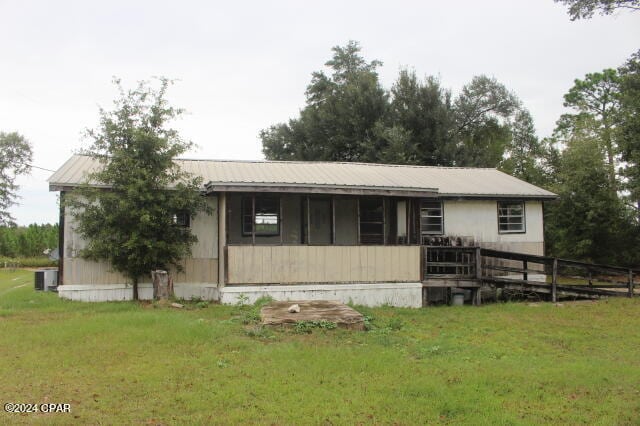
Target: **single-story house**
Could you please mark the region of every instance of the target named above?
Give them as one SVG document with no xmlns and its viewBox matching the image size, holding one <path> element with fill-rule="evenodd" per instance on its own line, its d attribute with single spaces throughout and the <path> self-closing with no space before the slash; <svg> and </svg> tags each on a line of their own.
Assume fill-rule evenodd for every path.
<svg viewBox="0 0 640 426">
<path fill-rule="evenodd" d="M 181 168 L 204 179 L 202 190 L 214 212 L 210 215 L 203 214 L 184 222 L 198 238 L 190 258 L 184 260 L 184 272 L 173 274 L 176 297 L 201 298 L 235 304 L 240 298 L 251 301 L 265 294 L 280 299 L 333 299 L 369 305 L 421 306 L 423 273 L 421 246 L 442 244 L 473 245 L 539 255 L 544 254 L 543 219 L 543 200 L 557 198 L 554 194 L 494 169 L 476 168 L 409 166 L 334 162 L 177 160 Z M 108 264 L 92 262 L 78 257 L 84 243 L 75 231 L 72 216 L 61 207 L 60 223 L 61 235 L 59 295 L 64 298 L 88 301 L 126 300 L 132 298 L 132 287 L 123 276 L 112 271 Z M 49 178 L 50 191 L 72 192 L 100 163 L 91 157 L 75 155 Z M 140 283 L 140 298 L 151 298 L 152 290 L 150 280 Z"/>
</svg>

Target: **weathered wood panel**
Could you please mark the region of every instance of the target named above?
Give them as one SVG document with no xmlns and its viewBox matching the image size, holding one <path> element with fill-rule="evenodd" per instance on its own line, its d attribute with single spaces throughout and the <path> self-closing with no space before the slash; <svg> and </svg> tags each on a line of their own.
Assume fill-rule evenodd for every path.
<svg viewBox="0 0 640 426">
<path fill-rule="evenodd" d="M 420 280 L 420 248 L 416 246 L 228 246 L 229 266 L 229 284 L 311 283 L 386 282 L 415 282 Z"/>
<path fill-rule="evenodd" d="M 64 285 L 87 284 L 122 284 L 131 282 L 121 274 L 113 271 L 111 266 L 104 262 L 96 262 L 85 260 L 81 258 L 64 258 L 64 268 L 65 272 L 64 281 Z M 178 274 L 175 270 L 169 271 L 175 283 L 218 283 L 218 259 L 188 259 L 184 261 L 184 271 Z M 151 282 L 150 276 L 142 278 L 140 282 Z"/>
</svg>

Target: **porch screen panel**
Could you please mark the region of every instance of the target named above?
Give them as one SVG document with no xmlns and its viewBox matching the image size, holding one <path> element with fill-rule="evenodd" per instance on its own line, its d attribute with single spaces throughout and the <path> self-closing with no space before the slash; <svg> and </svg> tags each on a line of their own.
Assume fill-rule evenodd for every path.
<svg viewBox="0 0 640 426">
<path fill-rule="evenodd" d="M 331 217 L 331 201 L 327 198 L 311 198 L 309 203 L 310 209 L 310 240 L 312 245 L 320 245 L 331 244 L 331 234 L 332 230 Z"/>
<path fill-rule="evenodd" d="M 360 244 L 384 244 L 384 229 L 385 223 L 383 198 L 363 198 L 359 200 L 359 217 L 360 239 Z"/>
<path fill-rule="evenodd" d="M 354 198 L 349 198 L 335 197 L 335 243 L 339 245 L 358 245 L 358 201 Z"/>
</svg>

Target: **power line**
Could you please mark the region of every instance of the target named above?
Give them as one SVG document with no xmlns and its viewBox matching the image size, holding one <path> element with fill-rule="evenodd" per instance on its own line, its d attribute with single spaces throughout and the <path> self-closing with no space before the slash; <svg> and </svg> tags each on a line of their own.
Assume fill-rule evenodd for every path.
<svg viewBox="0 0 640 426">
<path fill-rule="evenodd" d="M 25 165 L 29 166 L 29 167 L 46 171 L 51 172 L 55 172 L 57 171 L 53 170 L 37 166 L 25 163 Z"/>
<path fill-rule="evenodd" d="M 19 163 L 17 164 L 27 166 L 29 167 L 42 170 L 45 171 L 52 172 L 56 172 L 56 170 L 53 170 L 45 168 L 38 166 L 33 165 L 28 163 Z"/>
</svg>

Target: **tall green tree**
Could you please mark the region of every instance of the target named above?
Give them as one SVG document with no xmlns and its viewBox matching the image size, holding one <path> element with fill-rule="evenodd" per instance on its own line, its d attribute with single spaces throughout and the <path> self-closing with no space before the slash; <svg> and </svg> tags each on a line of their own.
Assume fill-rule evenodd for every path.
<svg viewBox="0 0 640 426">
<path fill-rule="evenodd" d="M 545 239 L 549 245 L 548 249 L 551 255 L 575 259 L 581 259 L 598 263 L 633 264 L 639 260 L 636 248 L 636 234 L 624 205 L 621 200 L 612 189 L 607 166 L 603 156 L 601 143 L 588 132 L 576 133 L 561 156 L 557 177 L 559 183 L 553 188 L 560 197 L 559 201 L 546 205 L 545 228 Z"/>
<path fill-rule="evenodd" d="M 582 19 L 587 19 L 593 17 L 594 13 L 597 12 L 601 15 L 609 15 L 613 13 L 617 10 L 627 10 L 636 11 L 640 10 L 640 0 L 553 0 L 557 3 L 561 3 L 568 7 L 568 13 L 572 21 Z"/>
<path fill-rule="evenodd" d="M 518 98 L 494 78 L 481 75 L 473 77 L 472 81 L 463 87 L 453 104 L 454 121 L 453 127 L 450 131 L 451 144 L 454 149 L 454 157 L 451 165 L 459 166 L 496 167 L 502 160 L 511 139 L 510 122 L 520 105 Z"/>
<path fill-rule="evenodd" d="M 267 158 L 275 160 L 286 160 L 290 159 L 336 161 L 373 161 L 380 146 L 379 135 L 375 130 L 384 119 L 388 107 L 386 91 L 380 85 L 376 69 L 382 63 L 376 60 L 367 63 L 359 53 L 361 48 L 357 42 L 352 41 L 343 47 L 337 46 L 333 48 L 333 58 L 324 64 L 330 69 L 330 76 L 322 71 L 315 72 L 306 91 L 306 106 L 301 112 L 299 118 L 290 120 L 288 124 L 280 123 L 260 132 L 263 145 L 263 152 Z"/>
<path fill-rule="evenodd" d="M 514 120 L 511 126 L 511 133 L 510 142 L 506 150 L 507 154 L 500 166 L 501 170 L 523 180 L 536 185 L 545 185 L 549 183 L 545 167 L 548 162 L 554 161 L 549 157 L 553 155 L 550 148 L 541 143 L 537 137 L 533 120 L 529 112 L 524 109 L 520 109 L 515 115 Z"/>
<path fill-rule="evenodd" d="M 388 122 L 395 129 L 393 133 L 398 135 L 402 134 L 406 136 L 406 140 L 402 145 L 388 138 L 383 151 L 385 157 L 381 161 L 405 164 L 434 165 L 449 165 L 455 162 L 455 148 L 451 138 L 451 131 L 455 123 L 450 91 L 442 88 L 439 81 L 434 77 L 428 77 L 423 81 L 419 80 L 414 72 L 407 70 L 401 70 L 397 79 L 391 88 L 390 93 L 391 98 Z M 394 159 L 388 158 L 390 153 L 396 152 Z"/>
<path fill-rule="evenodd" d="M 88 182 L 98 182 L 104 189 L 87 184 L 70 193 L 66 200 L 74 218 L 78 223 L 77 232 L 88 241 L 86 247 L 81 253 L 84 258 L 95 260 L 105 260 L 132 281 L 134 299 L 138 298 L 138 280 L 155 269 L 166 269 L 173 265 L 180 271 L 180 261 L 190 254 L 192 244 L 197 240 L 188 227 L 180 226 L 177 216 L 193 217 L 196 213 L 208 211 L 205 199 L 200 193 L 201 180 L 182 171 L 175 163 L 176 157 L 186 152 L 193 144 L 180 138 L 178 132 L 167 125 L 183 112 L 169 105 L 165 96 L 170 81 L 161 77 L 157 88 L 146 82 L 141 82 L 135 89 L 125 91 L 119 81 L 115 81 L 121 93 L 112 111 L 100 110 L 100 126 L 87 132 L 91 143 L 84 153 L 100 160 L 101 168 L 88 176 Z"/>
<path fill-rule="evenodd" d="M 563 115 L 557 123 L 557 134 L 562 138 L 567 139 L 577 132 L 587 132 L 589 137 L 598 141 L 601 145 L 601 150 L 604 154 L 612 190 L 616 190 L 618 186 L 616 172 L 617 157 L 619 152 L 615 129 L 618 121 L 619 97 L 619 77 L 615 69 L 606 69 L 601 72 L 587 74 L 583 80 L 576 79 L 573 86 L 564 96 L 564 106 L 572 109 L 573 113 Z"/>
<path fill-rule="evenodd" d="M 43 256 L 46 250 L 54 249 L 58 244 L 58 224 L 31 224 L 27 226 L 0 226 L 0 256 L 13 257 L 32 257 Z"/>
<path fill-rule="evenodd" d="M 311 160 L 376 162 L 427 165 L 497 167 L 513 144 L 511 126 L 521 106 L 517 97 L 496 80 L 485 76 L 478 76 L 462 89 L 460 95 L 453 99 L 449 90 L 443 89 L 438 80 L 432 76 L 420 81 L 413 71 L 402 70 L 389 91 L 381 87 L 376 70 L 382 63 L 376 60 L 369 62 L 362 57 L 358 43 L 350 42 L 344 47 L 333 47 L 333 58 L 325 64 L 331 73 L 315 72 L 306 92 L 306 105 L 301 111 L 299 117 L 273 126 L 260 132 L 266 158 L 274 160 Z"/>
<path fill-rule="evenodd" d="M 620 79 L 620 104 L 618 133 L 619 139 L 621 158 L 623 162 L 622 174 L 626 180 L 623 187 L 629 192 L 629 197 L 640 213 L 640 49 L 619 69 Z"/>
<path fill-rule="evenodd" d="M 9 208 L 16 204 L 18 196 L 17 192 L 19 188 L 16 182 L 17 176 L 28 174 L 31 168 L 32 152 L 31 146 L 27 140 L 21 135 L 15 132 L 6 133 L 0 131 L 0 225 L 8 225 L 13 223 L 14 219 L 9 212 Z"/>
</svg>

